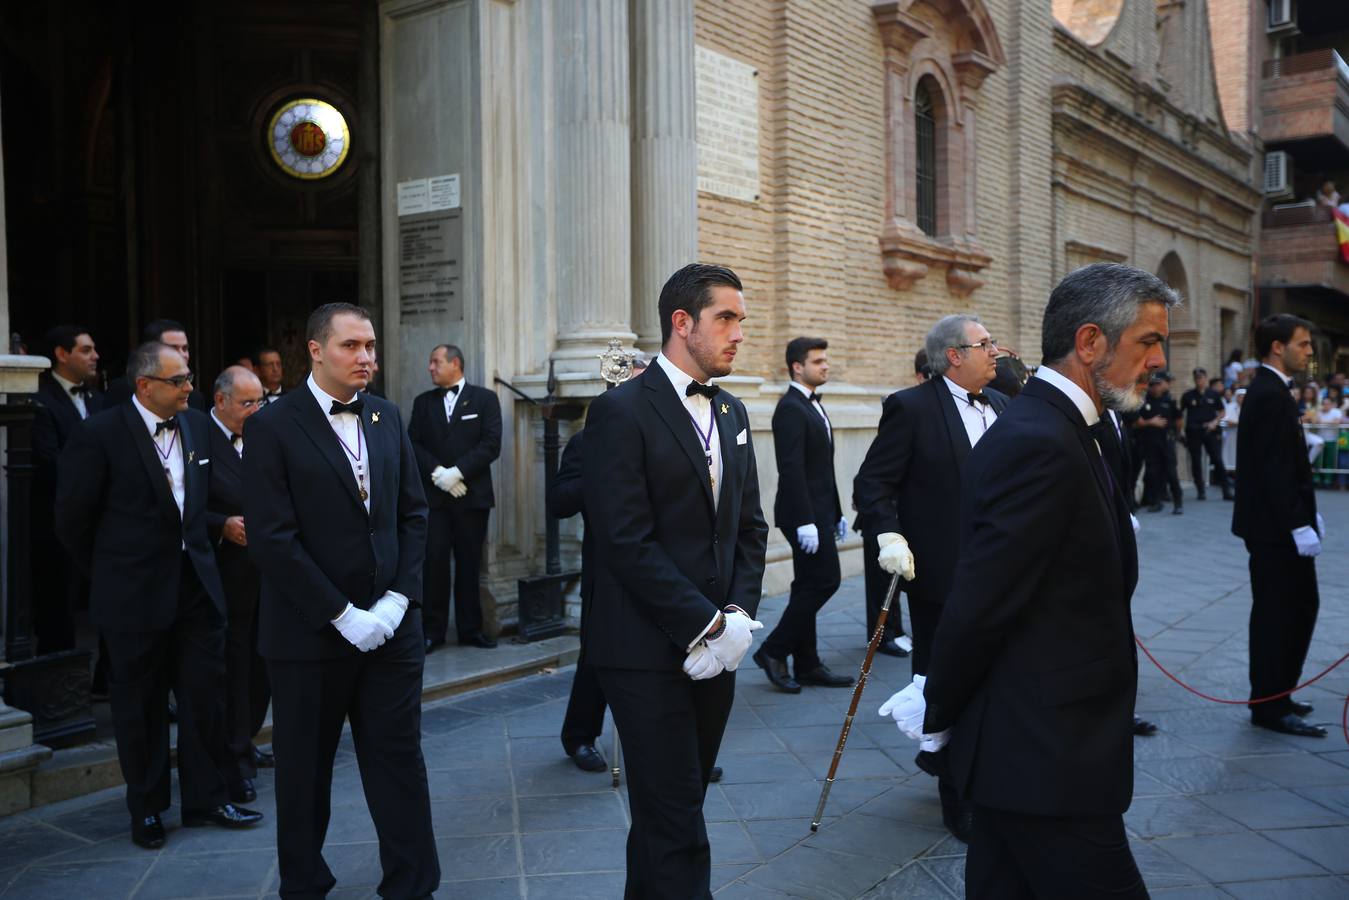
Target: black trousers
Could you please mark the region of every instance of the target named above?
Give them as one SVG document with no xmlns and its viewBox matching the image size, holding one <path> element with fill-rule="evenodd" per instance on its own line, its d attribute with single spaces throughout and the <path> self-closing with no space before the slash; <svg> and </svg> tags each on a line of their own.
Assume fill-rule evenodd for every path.
<svg viewBox="0 0 1349 900">
<path fill-rule="evenodd" d="M 820 665 L 816 631 L 816 615 L 837 590 L 841 580 L 839 557 L 833 528 L 819 526 L 819 547 L 815 553 L 809 555 L 798 546 L 795 531 L 782 530 L 792 548 L 794 577 L 790 589 L 789 602 L 779 622 L 763 643 L 763 653 L 782 661 L 791 655 L 797 673 L 813 670 Z"/>
<path fill-rule="evenodd" d="M 482 556 L 490 510 L 452 506 L 429 509 L 426 557 L 424 568 L 424 621 L 426 638 L 439 642 L 446 641 L 451 583 L 451 562 L 453 562 L 453 585 L 455 624 L 459 640 L 463 642 L 481 633 L 483 622 L 479 584 Z"/>
<path fill-rule="evenodd" d="M 868 531 L 863 531 L 864 577 L 866 603 L 867 641 L 874 633 L 876 624 L 891 578 L 880 566 L 877 558 L 879 551 L 876 535 Z M 888 614 L 883 640 L 893 638 L 904 633 L 900 608 L 901 593 L 898 591 Z"/>
<path fill-rule="evenodd" d="M 1131 852 L 1121 816 L 1062 818 L 1020 814 L 977 806 L 974 818 L 974 834 L 966 856 L 966 897 L 972 900 L 1089 900 L 1096 898 L 1145 898 L 1149 896 Z"/>
<path fill-rule="evenodd" d="M 427 777 L 421 746 L 420 726 L 422 679 L 425 656 L 419 610 L 410 608 L 394 637 L 372 652 L 320 660 L 267 660 L 273 693 L 273 745 L 276 761 L 277 839 L 281 897 L 288 898 L 321 898 L 337 883 L 322 854 L 330 813 L 333 762 L 345 719 L 349 719 L 367 806 L 377 832 L 383 877 L 377 891 L 384 898 L 416 898 L 430 895 L 441 879 L 432 825 Z"/>
<path fill-rule="evenodd" d="M 1168 487 L 1173 504 L 1178 507 L 1182 505 L 1183 497 L 1177 473 L 1177 465 L 1174 442 L 1163 435 L 1146 438 L 1141 442 L 1146 464 L 1144 483 L 1144 503 L 1164 502 Z"/>
<path fill-rule="evenodd" d="M 76 612 L 88 598 L 89 583 L 52 533 L 39 533 L 35 530 L 32 537 L 33 592 L 32 624 L 38 656 L 76 648 Z"/>
<path fill-rule="evenodd" d="M 182 810 L 204 812 L 228 801 L 224 772 L 228 767 L 224 730 L 225 665 L 224 660 L 225 621 L 199 582 L 188 557 L 182 559 L 178 617 L 169 629 L 150 631 L 106 631 L 103 635 L 108 650 L 111 709 L 120 766 L 127 785 L 127 806 L 133 819 L 159 813 L 170 807 L 170 736 L 167 709 L 171 687 L 177 700 L 178 720 L 177 761 Z"/>
<path fill-rule="evenodd" d="M 1222 487 L 1225 491 L 1229 483 L 1228 474 L 1222 459 L 1222 433 L 1217 430 L 1211 431 L 1205 428 L 1193 429 L 1186 429 L 1186 441 L 1191 463 L 1191 473 L 1199 495 L 1203 497 L 1208 480 L 1203 464 L 1203 454 L 1206 450 L 1210 464 L 1217 472 Z"/>
<path fill-rule="evenodd" d="M 605 696 L 595 669 L 582 659 L 578 660 L 560 736 L 564 750 L 569 754 L 582 744 L 594 744 L 602 732 L 606 703 Z"/>
<path fill-rule="evenodd" d="M 233 765 L 225 774 L 230 782 L 256 777 L 253 739 L 263 725 L 271 696 L 270 684 L 265 664 L 257 651 L 257 619 L 259 596 L 257 582 L 235 585 L 226 580 L 225 584 L 228 618 L 225 646 L 225 661 L 227 682 L 225 727 L 227 748 Z"/>
<path fill-rule="evenodd" d="M 705 794 L 734 699 L 735 674 L 729 671 L 708 680 L 692 681 L 681 671 L 626 670 L 601 667 L 596 669 L 603 691 L 610 704 L 623 745 L 632 822 L 627 841 L 626 900 L 703 900 L 710 897 L 711 852 L 702 811 Z"/>
<path fill-rule="evenodd" d="M 916 675 L 926 675 L 930 664 L 933 643 L 942 612 L 943 604 L 935 601 L 920 587 L 909 594 L 909 603 L 913 648 L 911 658 L 911 672 Z"/>
<path fill-rule="evenodd" d="M 1251 700 L 1271 696 L 1292 689 L 1299 683 L 1319 611 L 1319 594 L 1314 558 L 1298 556 L 1291 537 L 1286 542 L 1274 543 L 1247 542 L 1253 603 L 1249 623 Z M 1278 718 L 1292 712 L 1291 696 L 1251 707 L 1253 717 Z"/>
</svg>

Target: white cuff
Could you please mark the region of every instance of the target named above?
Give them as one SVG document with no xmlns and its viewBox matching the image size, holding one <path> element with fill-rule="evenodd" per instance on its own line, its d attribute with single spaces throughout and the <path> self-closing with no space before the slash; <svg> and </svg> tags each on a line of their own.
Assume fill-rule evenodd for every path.
<svg viewBox="0 0 1349 900">
<path fill-rule="evenodd" d="M 686 653 L 692 652 L 693 648 L 701 642 L 704 638 L 714 627 L 719 617 L 722 613 L 719 610 L 712 618 L 708 624 L 687 647 Z"/>
<path fill-rule="evenodd" d="M 340 620 L 353 608 L 353 603 L 348 602 L 341 613 L 336 617 L 330 620 L 331 624 L 336 624 Z"/>
</svg>

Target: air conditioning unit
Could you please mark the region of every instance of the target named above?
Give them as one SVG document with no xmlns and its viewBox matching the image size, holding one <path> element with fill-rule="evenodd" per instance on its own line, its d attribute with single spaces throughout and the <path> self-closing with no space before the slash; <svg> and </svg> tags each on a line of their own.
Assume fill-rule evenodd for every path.
<svg viewBox="0 0 1349 900">
<path fill-rule="evenodd" d="M 1284 151 L 1273 151 L 1266 154 L 1264 164 L 1264 176 L 1263 183 L 1265 196 L 1269 198 L 1282 198 L 1292 196 L 1293 192 L 1291 178 L 1292 161 L 1288 153 Z"/>
<path fill-rule="evenodd" d="M 1267 33 L 1275 33 L 1296 28 L 1294 0 L 1268 0 Z"/>
</svg>

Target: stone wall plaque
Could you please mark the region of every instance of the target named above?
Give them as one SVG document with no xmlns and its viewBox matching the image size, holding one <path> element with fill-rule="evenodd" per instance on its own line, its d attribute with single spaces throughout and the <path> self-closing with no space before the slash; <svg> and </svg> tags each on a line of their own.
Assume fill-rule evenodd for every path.
<svg viewBox="0 0 1349 900">
<path fill-rule="evenodd" d="M 452 321 L 462 321 L 464 316 L 462 293 L 462 252 L 463 242 L 461 212 L 458 208 L 442 211 L 399 217 L 399 308 L 403 323 L 415 323 L 425 317 L 435 317 L 436 324 Z"/>
<path fill-rule="evenodd" d="M 733 58 L 698 45 L 695 60 L 696 82 L 696 123 L 698 154 L 698 191 L 750 202 L 759 200 L 759 122 L 757 73 L 753 67 Z"/>
</svg>

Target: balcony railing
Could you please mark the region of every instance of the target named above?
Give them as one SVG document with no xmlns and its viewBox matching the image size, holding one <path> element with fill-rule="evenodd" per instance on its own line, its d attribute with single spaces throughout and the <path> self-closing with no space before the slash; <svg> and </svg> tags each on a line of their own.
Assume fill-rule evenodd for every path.
<svg viewBox="0 0 1349 900">
<path fill-rule="evenodd" d="M 1336 140 L 1344 149 L 1349 147 L 1349 65 L 1333 48 L 1265 61 L 1260 99 L 1262 117 L 1261 134 L 1267 147 L 1305 140 Z"/>
<path fill-rule="evenodd" d="M 1264 77 L 1275 79 L 1304 73 L 1321 72 L 1333 68 L 1345 82 L 1349 84 L 1349 66 L 1335 49 L 1326 49 L 1265 61 L 1263 73 Z"/>
</svg>

